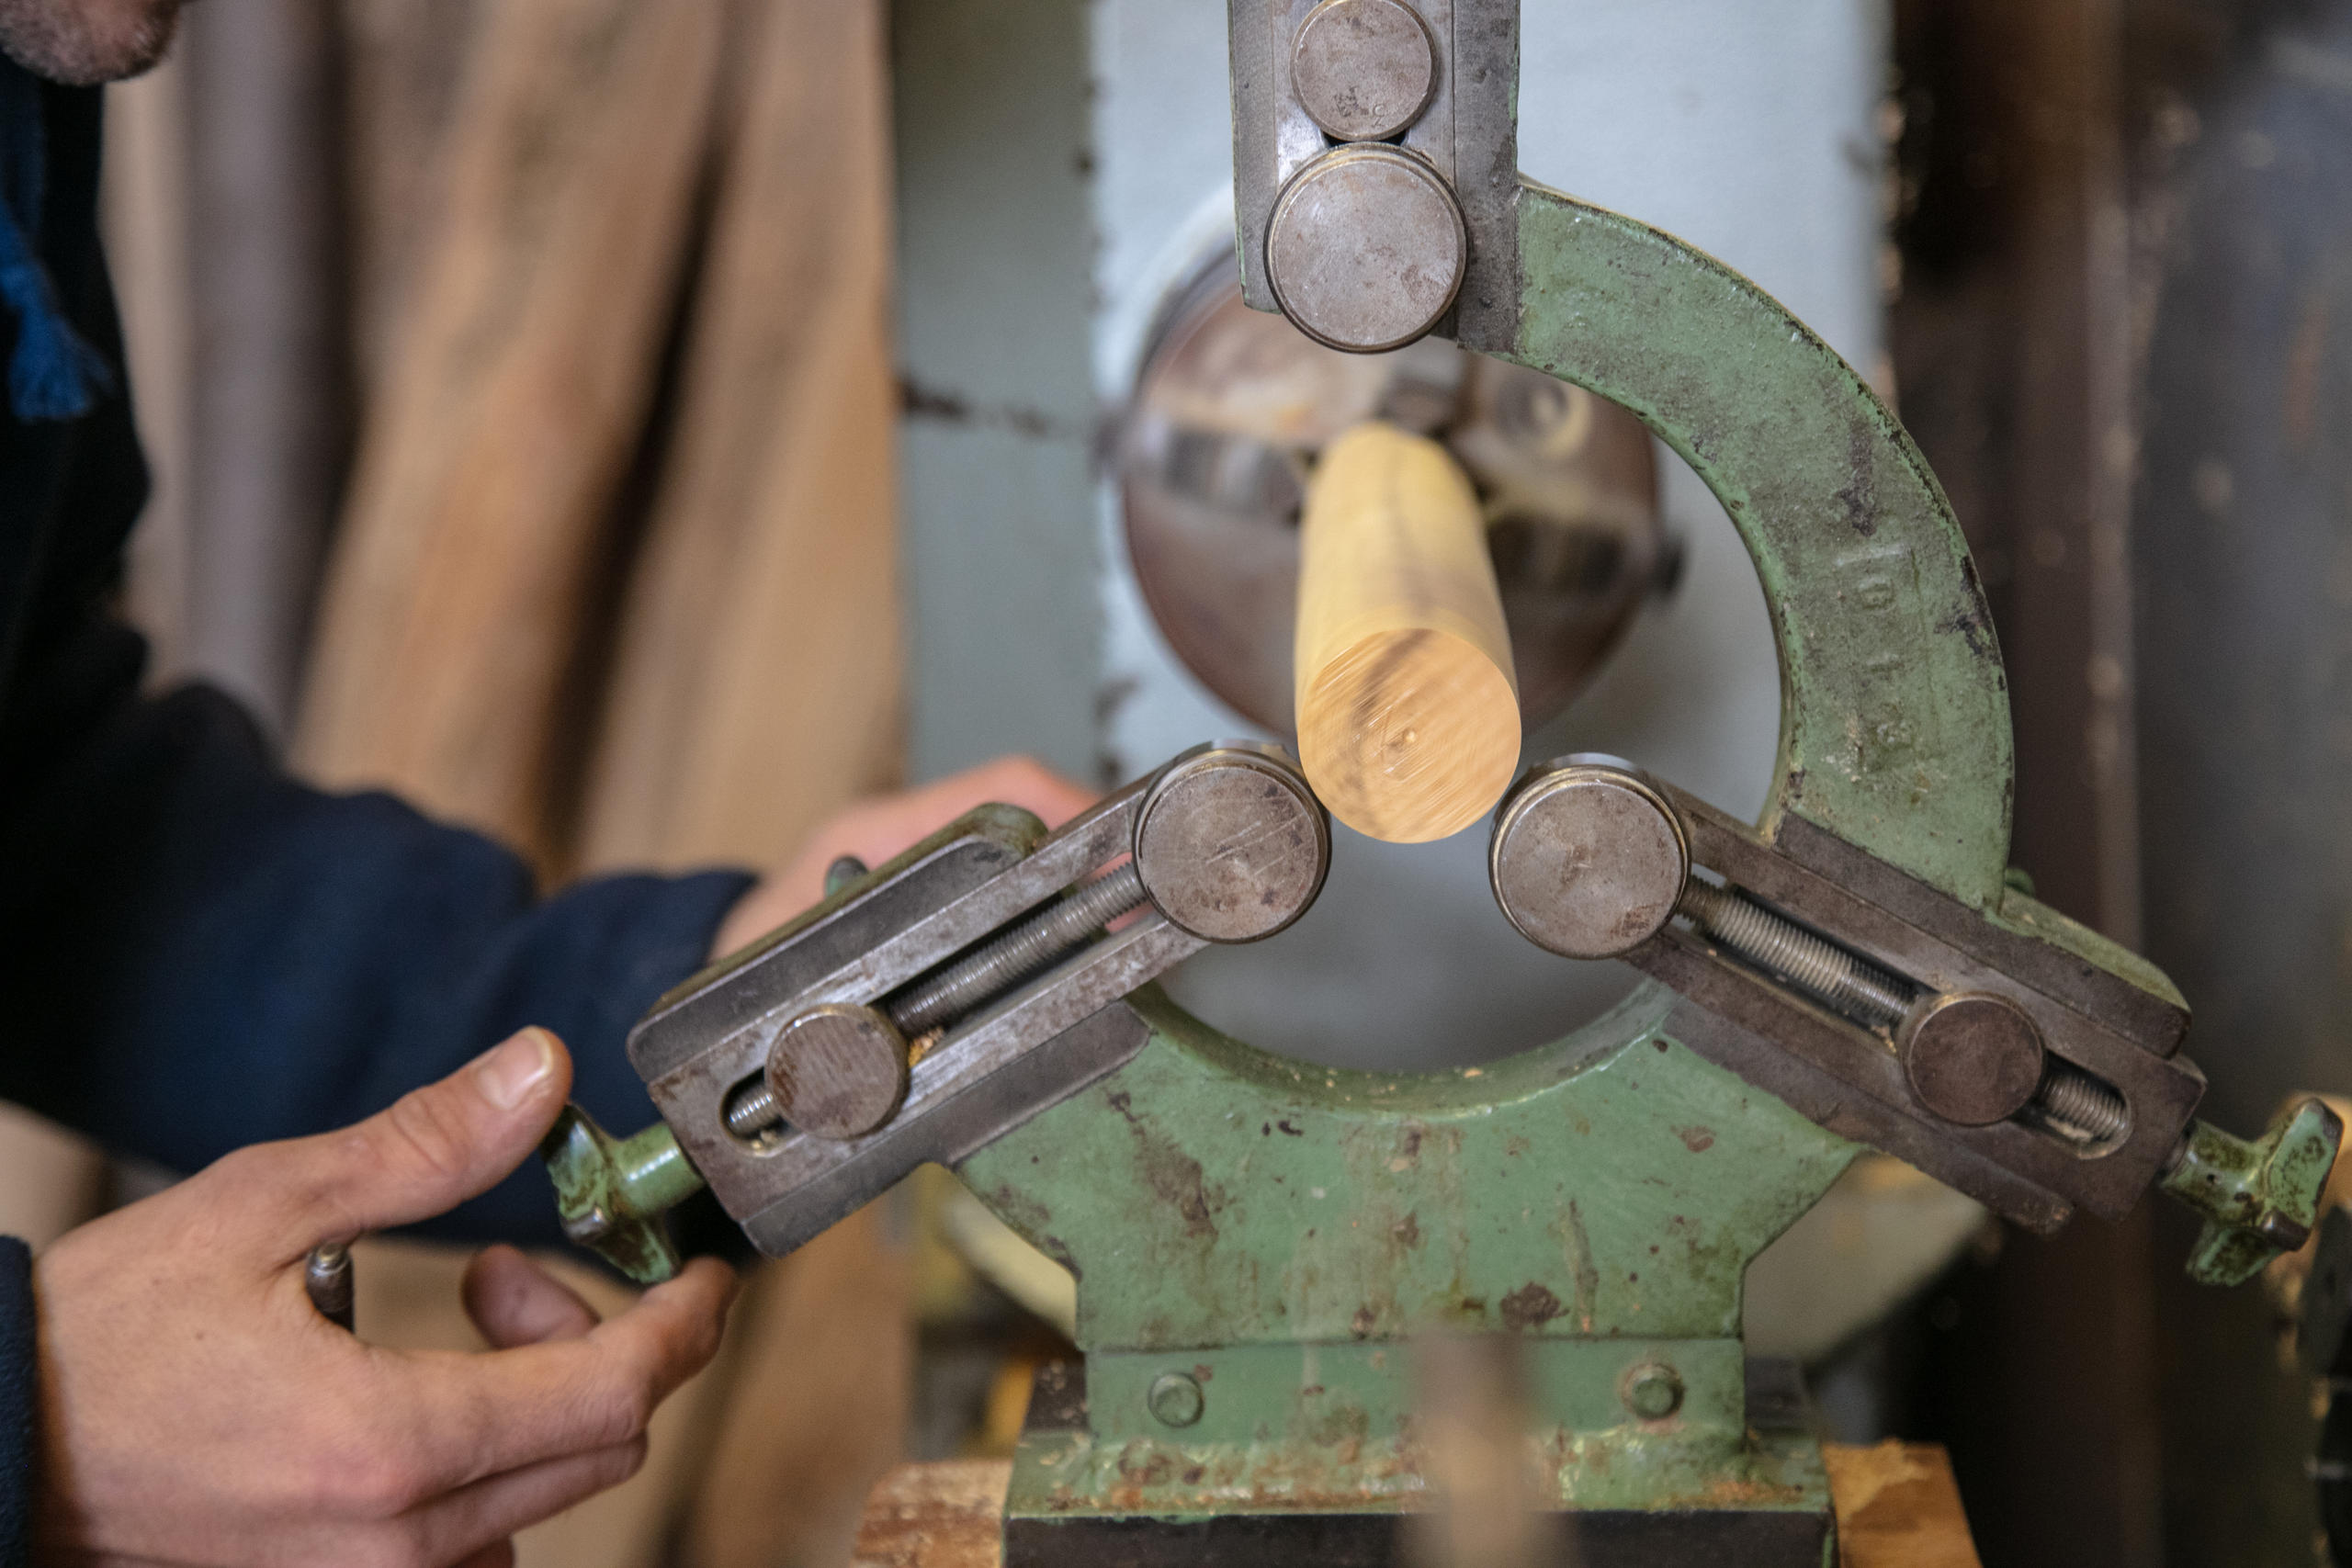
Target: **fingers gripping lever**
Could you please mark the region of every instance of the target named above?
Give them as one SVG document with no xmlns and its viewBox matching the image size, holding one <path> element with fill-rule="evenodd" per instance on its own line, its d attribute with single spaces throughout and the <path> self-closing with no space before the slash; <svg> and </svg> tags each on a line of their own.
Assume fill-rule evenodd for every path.
<svg viewBox="0 0 2352 1568">
<path fill-rule="evenodd" d="M 664 1120 L 628 1139 L 613 1139 L 573 1106 L 542 1146 L 568 1234 L 640 1281 L 665 1280 L 679 1265 L 663 1214 L 706 1183 L 762 1250 L 776 1256 L 800 1246 L 926 1161 L 953 1163 L 1130 1059 L 1148 1035 L 1123 998 L 1207 944 L 1254 942 L 1291 925 L 1319 894 L 1330 855 L 1328 820 L 1292 760 L 1276 748 L 1236 744 L 1193 749 L 1049 836 L 1027 811 L 984 806 L 870 873 L 845 866 L 822 902 L 769 937 L 699 973 L 662 998 L 631 1032 L 628 1050 Z"/>
</svg>

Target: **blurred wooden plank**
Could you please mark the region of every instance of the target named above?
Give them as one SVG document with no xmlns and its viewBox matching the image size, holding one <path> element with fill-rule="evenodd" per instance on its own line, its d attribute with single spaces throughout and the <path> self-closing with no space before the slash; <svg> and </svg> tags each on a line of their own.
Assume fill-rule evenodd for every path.
<svg viewBox="0 0 2352 1568">
<path fill-rule="evenodd" d="M 345 152 L 348 196 L 350 333 L 363 401 L 394 358 L 405 309 L 435 228 L 446 184 L 448 133 L 458 109 L 458 88 L 493 0 L 337 0 L 344 59 Z"/>
<path fill-rule="evenodd" d="M 188 660 L 192 671 L 229 689 L 279 737 L 291 726 L 312 611 L 349 450 L 352 417 L 340 272 L 342 244 L 335 42 L 332 13 L 314 0 L 225 0 L 189 10 L 175 50 L 185 76 L 187 265 L 192 315 L 188 454 Z"/>
<path fill-rule="evenodd" d="M 1939 1447 L 1889 1442 L 1867 1449 L 1824 1447 L 1838 1522 L 1840 1568 L 1978 1568 L 1979 1563 L 1947 1458 Z M 999 1521 L 1011 1474 L 1011 1461 L 983 1460 L 900 1465 L 881 1481 L 869 1500 L 851 1559 L 855 1568 L 997 1568 L 1001 1560 Z"/>
<path fill-rule="evenodd" d="M 2010 863 L 2031 873 L 2041 898 L 2130 947 L 2142 945 L 2138 716 L 2164 710 L 2136 697 L 2130 509 L 2137 447 L 2131 315 L 2154 306 L 2154 278 L 2134 274 L 2124 133 L 2153 105 L 2179 101 L 2131 76 L 2154 58 L 2130 41 L 2135 8 L 2120 0 L 1901 0 L 1893 10 L 1908 119 L 1905 285 L 1888 315 L 1905 423 L 1958 504 L 1985 580 L 2007 676 L 2018 759 Z M 1980 1289 L 1963 1270 L 1964 1306 L 1955 1331 L 1928 1334 L 1912 1398 L 1951 1450 L 1980 1510 L 1985 1553 L 2001 1563 L 2065 1563 L 2070 1568 L 2154 1568 L 2178 1550 L 2165 1518 L 2165 1474 L 2174 1450 L 2157 1406 L 2173 1365 L 2203 1366 L 2205 1358 L 2169 1356 L 2159 1337 L 2154 1205 L 2111 1224 L 2073 1226 L 2059 1239 L 2012 1232 Z M 2190 776 L 2179 753 L 2156 747 L 2151 776 Z M 2160 947 L 2153 952 L 2189 990 L 2209 1030 L 2209 1000 Z M 2147 842 L 2180 852 L 2153 822 Z"/>
<path fill-rule="evenodd" d="M 395 785 L 425 808 L 498 832 L 548 860 L 554 852 L 545 810 L 559 693 L 575 648 L 605 521 L 641 432 L 684 254 L 727 11 L 721 0 L 502 0 L 487 18 L 450 135 L 446 207 L 394 358 L 366 423 L 349 506 L 332 571 L 297 744 L 298 763 L 330 785 Z"/>
<path fill-rule="evenodd" d="M 583 866 L 777 863 L 828 814 L 897 774 L 899 668 L 894 505 L 896 394 L 888 340 L 889 182 L 880 0 L 752 0 L 743 7 L 741 106 L 732 122 L 680 379 L 673 429 L 626 606 L 583 813 Z M 705 1568 L 842 1561 L 866 1490 L 900 1453 L 912 1358 L 907 1267 L 876 1207 L 752 1277 L 742 1304 L 733 1395 L 708 1442 L 683 1536 L 683 1561 Z"/>
<path fill-rule="evenodd" d="M 911 1380 L 912 1343 L 908 1260 L 887 1235 L 887 1199 L 846 1220 L 786 1260 L 763 1266 L 738 1308 L 741 1348 L 729 1373 L 730 1399 L 708 1437 L 708 1456 L 695 1480 L 679 1561 L 692 1568 L 767 1568 L 775 1563 L 833 1564 L 846 1561 L 868 1492 L 899 1458 Z"/>
<path fill-rule="evenodd" d="M 149 681 L 161 686 L 185 677 L 189 665 L 190 579 L 189 495 L 193 348 L 188 243 L 188 172 L 186 72 L 175 56 L 155 69 L 107 88 L 107 145 L 102 175 L 103 236 L 120 311 L 138 432 L 150 468 L 151 497 L 130 542 L 123 611 L 150 644 Z"/>
<path fill-rule="evenodd" d="M 899 750 L 899 641 L 894 523 L 896 397 L 888 340 L 889 190 L 881 6 L 874 0 L 766 0 L 750 9 L 758 43 L 740 126 L 731 141 L 690 338 L 673 444 L 628 604 L 585 813 L 585 864 L 684 866 L 724 857 L 773 863 L 840 805 L 895 776 Z"/>
<path fill-rule="evenodd" d="M 1824 1453 L 1838 1516 L 1840 1568 L 1979 1568 L 1979 1561 L 1947 1453 L 1939 1446 L 1889 1440 L 1866 1449 L 1825 1445 Z"/>
<path fill-rule="evenodd" d="M 1002 1557 L 999 1523 L 1012 1469 L 1010 1460 L 974 1460 L 903 1464 L 891 1471 L 873 1490 L 851 1558 L 854 1568 L 998 1568 Z"/>
</svg>

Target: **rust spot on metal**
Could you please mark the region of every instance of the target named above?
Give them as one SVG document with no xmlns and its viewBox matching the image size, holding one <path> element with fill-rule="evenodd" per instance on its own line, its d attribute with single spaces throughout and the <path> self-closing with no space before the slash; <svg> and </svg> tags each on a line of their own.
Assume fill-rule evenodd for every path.
<svg viewBox="0 0 2352 1568">
<path fill-rule="evenodd" d="M 1361 1339 L 1369 1337 L 1376 1325 L 1377 1316 L 1368 1305 L 1357 1308 L 1351 1319 L 1351 1332 L 1354 1337 Z"/>
<path fill-rule="evenodd" d="M 1417 1213 L 1409 1213 L 1392 1227 L 1392 1233 L 1404 1247 L 1410 1248 L 1419 1246 L 1422 1238 L 1418 1223 Z"/>
<path fill-rule="evenodd" d="M 1521 1332 L 1537 1327 L 1561 1315 L 1565 1308 L 1555 1293 L 1538 1282 L 1531 1281 L 1503 1297 L 1501 1303 L 1501 1315 L 1506 1327 Z"/>
<path fill-rule="evenodd" d="M 1710 1128 L 1695 1125 L 1675 1129 L 1676 1134 L 1690 1153 L 1697 1154 L 1705 1152 L 1713 1146 L 1715 1141 L 1715 1135 Z"/>
<path fill-rule="evenodd" d="M 1151 1127 L 1132 1110 L 1132 1096 L 1123 1091 L 1110 1094 L 1106 1100 L 1127 1122 L 1137 1143 L 1141 1172 L 1156 1195 L 1179 1211 L 1188 1236 L 1214 1240 L 1217 1235 L 1213 1211 L 1223 1200 L 1221 1190 L 1213 1196 L 1200 1161 L 1184 1153 L 1178 1145 Z"/>
<path fill-rule="evenodd" d="M 1590 1242 L 1576 1201 L 1572 1199 L 1566 1206 L 1576 1288 L 1576 1314 L 1579 1330 L 1588 1334 L 1593 1331 L 1596 1315 L 1600 1272 L 1593 1258 Z"/>
<path fill-rule="evenodd" d="M 1131 1484 L 1139 1487 L 1164 1484 L 1175 1472 L 1175 1464 L 1169 1452 L 1146 1439 L 1136 1439 L 1127 1445 L 1118 1457 L 1117 1463 L 1120 1475 Z"/>
<path fill-rule="evenodd" d="M 1972 655 L 1981 660 L 1998 663 L 1997 642 L 1991 625 L 1989 611 L 1973 558 L 1963 558 L 1961 563 L 1964 587 L 1962 606 L 1939 627 L 1942 631 L 1958 634 L 1965 640 Z"/>
<path fill-rule="evenodd" d="M 1849 429 L 1848 461 L 1849 475 L 1848 482 L 1834 493 L 1844 509 L 1847 525 L 1857 534 L 1866 537 L 1875 534 L 1878 525 L 1874 473 L 1871 460 L 1876 443 L 1875 434 L 1866 423 L 1858 418 Z"/>
<path fill-rule="evenodd" d="M 1046 1204 L 1009 1184 L 1001 1182 L 989 1185 L 983 1195 L 989 1207 L 1034 1243 L 1053 1226 L 1054 1215 Z"/>
</svg>

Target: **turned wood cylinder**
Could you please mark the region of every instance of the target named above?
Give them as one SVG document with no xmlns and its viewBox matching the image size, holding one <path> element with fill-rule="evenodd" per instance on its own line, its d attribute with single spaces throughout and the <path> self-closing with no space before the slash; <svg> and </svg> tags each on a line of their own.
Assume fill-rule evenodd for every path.
<svg viewBox="0 0 2352 1568">
<path fill-rule="evenodd" d="M 1509 784 L 1521 746 L 1520 712 L 1509 640 L 1482 516 L 1469 480 L 1442 446 L 1385 423 L 1353 427 L 1327 448 L 1310 483 L 1303 518 L 1295 670 L 1298 750 L 1308 780 L 1334 817 L 1368 836 L 1394 842 L 1422 842 L 1452 835 L 1486 816 Z"/>
</svg>

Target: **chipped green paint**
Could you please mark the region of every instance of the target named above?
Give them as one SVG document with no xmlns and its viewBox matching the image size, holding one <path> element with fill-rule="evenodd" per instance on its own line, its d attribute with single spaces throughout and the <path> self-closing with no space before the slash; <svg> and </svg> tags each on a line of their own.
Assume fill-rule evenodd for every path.
<svg viewBox="0 0 2352 1568">
<path fill-rule="evenodd" d="M 1396 1339 L 1431 1329 L 1554 1336 L 1736 1337 L 1743 1275 L 1752 1255 L 1807 1209 L 1852 1156 L 1852 1146 L 1657 1032 L 1671 998 L 1648 990 L 1557 1044 L 1465 1073 L 1408 1078 L 1311 1067 L 1262 1054 L 1214 1032 L 1149 990 L 1132 1002 L 1156 1030 L 1152 1044 L 1128 1066 L 1046 1112 L 964 1162 L 963 1177 L 1001 1215 L 1079 1276 L 1078 1340 L 1090 1350 Z"/>
<path fill-rule="evenodd" d="M 1057 1518 L 1087 1513 L 1184 1517 L 1222 1509 L 1415 1507 L 1424 1487 L 1412 1440 L 1410 1340 L 1434 1331 L 1521 1335 L 1539 1450 L 1566 1507 L 1826 1506 L 1816 1455 L 1804 1443 L 1758 1440 L 1746 1427 L 1739 1316 L 1744 1271 L 1755 1254 L 1814 1202 L 1856 1149 L 1673 1042 L 1659 1031 L 1671 998 L 1648 989 L 1561 1043 L 1481 1068 L 1430 1077 L 1388 1077 L 1307 1066 L 1260 1053 L 1193 1020 L 1152 987 L 1130 1000 L 1154 1031 L 1136 1060 L 972 1156 L 959 1173 L 991 1207 L 1078 1276 L 1078 1339 L 1088 1354 L 1090 1431 L 1024 1438 L 1007 1509 Z M 1630 1379 L 1645 1367 L 1670 1368 L 1686 1393 L 1669 1418 L 1645 1421 L 1629 1404 Z M 1202 1413 L 1180 1430 L 1154 1415 L 1152 1389 L 1174 1373 L 1199 1384 Z"/>
<path fill-rule="evenodd" d="M 1708 255 L 1648 226 L 1528 183 L 1519 202 L 1522 316 L 1516 360 L 1593 390 L 1639 415 L 1710 486 L 1742 535 L 1761 578 L 1780 648 L 1782 680 L 1781 751 L 1766 827 L 1783 810 L 1797 813 L 1980 909 L 1997 904 L 2008 842 L 2012 750 L 2005 680 L 1985 601 L 1945 495 L 1896 417 L 1832 348 L 1752 283 Z"/>
<path fill-rule="evenodd" d="M 540 1155 L 555 1188 L 565 1235 L 595 1249 L 629 1279 L 642 1284 L 657 1284 L 674 1277 L 682 1261 L 667 1230 L 666 1213 L 705 1185 L 665 1123 L 659 1122 L 625 1139 L 615 1139 L 576 1105 L 566 1105 L 540 1146 Z"/>
<path fill-rule="evenodd" d="M 2334 1111 L 2315 1099 L 2306 1099 L 2279 1111 L 2260 1139 L 2249 1143 L 2201 1121 L 2192 1122 L 2175 1162 L 2162 1180 L 2163 1190 L 2207 1217 L 2188 1263 L 2188 1272 L 2200 1283 L 2231 1287 L 2250 1280 L 2281 1252 L 2301 1244 L 2317 1222 L 2319 1204 L 2341 1140 L 2342 1123 Z"/>
<path fill-rule="evenodd" d="M 1054 1519 L 1096 1515 L 1143 1516 L 1182 1523 L 1226 1512 L 1407 1512 L 1430 1505 L 1419 1446 L 1411 1437 L 1382 1436 L 1340 1445 L 1279 1439 L 1207 1444 L 1168 1433 L 1112 1443 L 1069 1431 L 1023 1437 L 1006 1503 L 1006 1515 Z M 1736 1449 L 1711 1452 L 1696 1462 L 1671 1431 L 1636 1431 L 1621 1435 L 1555 1434 L 1532 1445 L 1545 1489 L 1561 1507 L 1593 1509 L 1690 1509 L 1729 1507 L 1818 1512 L 1828 1493 L 1816 1441 L 1786 1434 L 1751 1435 Z"/>
<path fill-rule="evenodd" d="M 2122 978 L 2165 1004 L 2187 1011 L 2188 1004 L 2167 976 L 2150 961 L 2032 897 L 2030 886 L 2021 890 L 2013 886 L 2005 891 L 1997 907 L 1986 912 L 1993 922 L 2014 932 L 2045 942 L 2074 957 Z"/>
</svg>

